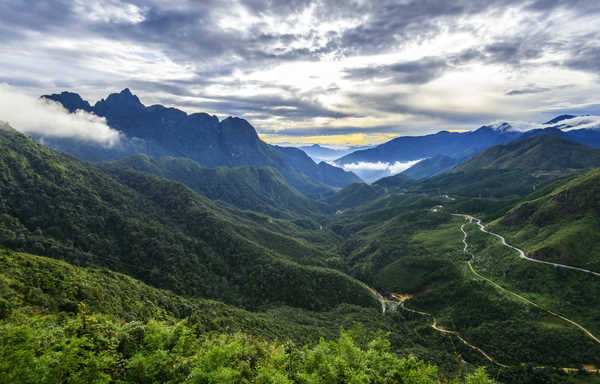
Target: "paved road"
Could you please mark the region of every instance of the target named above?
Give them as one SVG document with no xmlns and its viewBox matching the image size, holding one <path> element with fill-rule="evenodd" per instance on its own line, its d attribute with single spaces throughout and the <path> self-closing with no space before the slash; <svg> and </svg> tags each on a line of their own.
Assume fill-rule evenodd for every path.
<svg viewBox="0 0 600 384">
<path fill-rule="evenodd" d="M 577 327 L 585 333 L 589 337 L 596 342 L 600 344 L 600 339 L 593 334 L 583 326 L 568 318 L 563 315 L 544 308 L 522 296 L 501 286 L 488 278 L 484 277 L 475 270 L 472 265 L 473 254 L 468 251 L 467 234 L 464 229 L 465 223 L 460 228 L 464 235 L 463 242 L 465 246 L 464 248 L 464 252 L 470 255 L 472 259 L 467 262 L 470 269 L 475 275 L 496 287 L 530 304 Z M 499 235 L 491 233 L 484 228 L 480 220 L 474 218 L 482 231 L 500 238 L 503 240 L 503 245 L 516 250 L 523 254 L 523 251 L 507 244 L 504 240 L 504 238 Z M 463 215 L 456 215 L 470 218 L 473 216 Z M 538 261 L 537 260 L 526 258 L 530 260 Z"/>
<path fill-rule="evenodd" d="M 498 234 L 488 231 L 478 218 L 469 215 L 461 214 L 452 214 L 455 216 L 459 216 L 469 218 L 475 220 L 481 231 L 487 233 L 496 237 L 501 240 L 503 245 L 516 251 L 519 253 L 520 258 L 533 262 L 545 264 L 550 265 L 557 267 L 580 271 L 593 275 L 600 278 L 600 273 L 592 271 L 578 267 L 562 264 L 549 262 L 531 258 L 526 255 L 524 251 L 507 243 L 504 237 Z"/>
</svg>

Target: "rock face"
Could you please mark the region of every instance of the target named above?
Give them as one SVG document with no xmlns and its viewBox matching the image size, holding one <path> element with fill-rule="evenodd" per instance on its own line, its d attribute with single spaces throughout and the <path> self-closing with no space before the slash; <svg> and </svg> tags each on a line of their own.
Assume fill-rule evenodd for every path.
<svg viewBox="0 0 600 384">
<path fill-rule="evenodd" d="M 248 165 L 257 167 L 270 166 L 278 170 L 288 182 L 304 193 L 311 195 L 326 194 L 330 187 L 339 188 L 361 180 L 351 172 L 346 172 L 339 168 L 316 163 L 300 150 L 283 150 L 279 147 L 272 146 L 260 140 L 255 129 L 244 119 L 230 117 L 220 121 L 217 117 L 204 113 L 189 114 L 180 110 L 159 105 L 146 106 L 127 88 L 118 93 L 114 93 L 99 101 L 92 107 L 76 93 L 64 92 L 43 97 L 59 102 L 71 112 L 81 109 L 105 118 L 109 126 L 123 133 L 127 137 L 117 148 L 101 148 L 66 140 L 45 140 L 50 146 L 89 160 L 111 160 L 127 155 L 142 153 L 154 156 L 170 156 L 191 158 L 206 167 L 226 166 L 230 167 Z"/>
</svg>

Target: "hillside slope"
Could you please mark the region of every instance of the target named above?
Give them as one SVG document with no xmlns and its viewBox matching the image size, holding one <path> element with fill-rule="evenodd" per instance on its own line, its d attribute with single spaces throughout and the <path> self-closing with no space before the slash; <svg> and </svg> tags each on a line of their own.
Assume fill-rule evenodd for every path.
<svg viewBox="0 0 600 384">
<path fill-rule="evenodd" d="M 595 169 L 585 174 L 572 178 L 565 182 L 557 183 L 535 194 L 492 223 L 491 225 L 495 231 L 505 234 L 508 239 L 525 250 L 529 256 L 537 259 L 581 267 L 600 272 L 600 169 Z"/>
<path fill-rule="evenodd" d="M 326 207 L 306 197 L 289 185 L 286 181 L 275 169 L 268 167 L 263 168 L 243 167 L 229 168 L 225 167 L 211 168 L 204 168 L 191 159 L 167 157 L 156 158 L 141 154 L 126 157 L 110 162 L 105 166 L 141 171 L 160 177 L 182 182 L 197 192 L 213 200 L 221 200 L 239 208 L 262 212 L 274 217 L 291 218 L 301 215 L 310 216 L 317 215 L 325 211 Z"/>
<path fill-rule="evenodd" d="M 422 191 L 437 191 L 471 197 L 479 196 L 486 197 L 525 196 L 534 189 L 558 178 L 564 177 L 600 166 L 600 151 L 556 136 L 549 136 L 544 135 L 530 137 L 518 140 L 505 145 L 495 146 L 474 157 L 465 163 L 449 172 L 425 180 L 416 187 Z"/>
<path fill-rule="evenodd" d="M 286 222 L 276 222 L 264 216 L 234 212 L 220 207 L 181 184 L 133 171 L 123 171 L 107 174 L 96 167 L 57 153 L 6 127 L 0 131 L 0 244 L 15 250 L 21 250 L 65 260 L 75 264 L 105 267 L 129 274 L 159 288 L 168 288 L 179 294 L 219 299 L 229 303 L 250 307 L 276 303 L 312 309 L 325 309 L 344 302 L 376 307 L 377 302 L 360 283 L 337 271 L 298 263 L 319 263 L 321 256 L 315 236 L 308 243 L 300 229 Z"/>
</svg>

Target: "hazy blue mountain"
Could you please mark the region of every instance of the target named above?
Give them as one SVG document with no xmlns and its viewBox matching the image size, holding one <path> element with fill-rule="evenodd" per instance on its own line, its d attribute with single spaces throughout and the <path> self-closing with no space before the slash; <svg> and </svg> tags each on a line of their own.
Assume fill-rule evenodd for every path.
<svg viewBox="0 0 600 384">
<path fill-rule="evenodd" d="M 422 136 L 411 136 L 399 137 L 372 148 L 354 152 L 335 161 L 339 165 L 361 162 L 382 162 L 409 161 L 441 155 L 456 157 L 467 151 L 480 152 L 492 146 L 509 142 L 519 137 L 522 133 L 510 130 L 508 126 L 502 124 L 495 126 L 483 126 L 475 131 L 462 133 L 443 131 L 433 134 Z"/>
<path fill-rule="evenodd" d="M 65 91 L 59 94 L 47 95 L 41 97 L 51 100 L 56 101 L 62 104 L 68 111 L 72 113 L 79 109 L 84 111 L 91 112 L 92 108 L 88 102 L 82 99 L 79 94 Z"/>
<path fill-rule="evenodd" d="M 331 187 L 339 188 L 361 180 L 353 174 L 336 167 L 317 164 L 300 150 L 286 151 L 261 141 L 254 128 L 244 119 L 230 117 L 220 121 L 217 117 L 204 113 L 189 114 L 175 108 L 168 108 L 161 105 L 145 106 L 127 88 L 119 93 L 114 93 L 99 101 L 92 107 L 77 94 L 66 92 L 43 97 L 59 102 L 69 110 L 83 109 L 99 116 L 105 117 L 109 126 L 123 133 L 126 137 L 116 147 L 106 148 L 64 139 L 43 140 L 47 145 L 85 159 L 96 161 L 111 160 L 128 155 L 142 153 L 153 156 L 169 156 L 190 158 L 205 167 L 227 166 L 231 167 L 247 165 L 257 167 L 269 166 L 278 170 L 292 186 L 304 193 L 313 196 L 322 196 L 330 192 Z"/>
<path fill-rule="evenodd" d="M 467 132 L 454 132 L 442 131 L 435 134 L 420 136 L 408 136 L 396 138 L 370 149 L 356 151 L 337 159 L 335 163 L 341 165 L 362 162 L 377 162 L 392 163 L 398 161 L 402 162 L 434 157 L 439 155 L 458 159 L 473 156 L 493 146 L 508 143 L 517 139 L 539 135 L 561 136 L 570 140 L 596 148 L 600 148 L 600 117 L 593 116 L 560 115 L 544 123 L 540 123 L 538 128 L 523 131 L 523 127 L 515 127 L 506 122 L 483 126 L 476 130 Z M 425 167 L 429 163 L 424 163 L 419 167 Z"/>
<path fill-rule="evenodd" d="M 551 124 L 555 124 L 561 121 L 574 118 L 575 117 L 576 117 L 575 115 L 563 114 L 565 115 L 560 115 L 550 120 L 545 123 L 543 123 L 547 125 Z"/>
<path fill-rule="evenodd" d="M 421 161 L 401 173 L 415 179 L 422 179 L 431 177 L 450 170 L 468 159 L 463 157 L 459 158 L 455 158 L 443 155 L 437 155 Z"/>
<path fill-rule="evenodd" d="M 331 161 L 353 152 L 359 150 L 370 148 L 370 146 L 352 146 L 344 149 L 340 149 L 332 148 L 326 146 L 322 146 L 318 144 L 314 144 L 309 146 L 305 146 L 297 147 L 310 156 L 313 160 L 317 162 L 324 161 Z"/>
</svg>

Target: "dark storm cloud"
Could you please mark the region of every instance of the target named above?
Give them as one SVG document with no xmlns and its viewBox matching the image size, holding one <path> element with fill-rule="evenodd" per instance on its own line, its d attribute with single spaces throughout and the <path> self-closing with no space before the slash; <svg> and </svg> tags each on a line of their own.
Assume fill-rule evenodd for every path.
<svg viewBox="0 0 600 384">
<path fill-rule="evenodd" d="M 424 58 L 420 60 L 400 62 L 393 65 L 371 66 L 360 68 L 355 68 L 345 69 L 346 77 L 355 80 L 388 79 L 395 83 L 416 84 L 424 84 L 434 79 L 440 75 L 448 68 L 448 64 L 444 60 L 437 58 Z"/>
<path fill-rule="evenodd" d="M 600 34 L 595 39 L 595 45 L 584 46 L 575 48 L 572 52 L 572 58 L 563 63 L 569 68 L 600 74 Z"/>
</svg>

